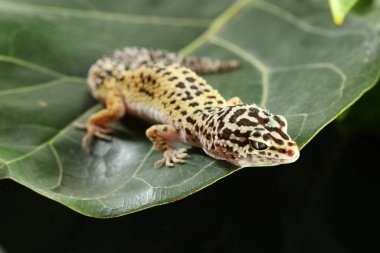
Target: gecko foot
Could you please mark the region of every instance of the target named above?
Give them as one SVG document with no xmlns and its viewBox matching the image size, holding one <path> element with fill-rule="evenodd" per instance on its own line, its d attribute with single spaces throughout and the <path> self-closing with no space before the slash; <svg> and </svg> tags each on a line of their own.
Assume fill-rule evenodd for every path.
<svg viewBox="0 0 380 253">
<path fill-rule="evenodd" d="M 114 129 L 107 127 L 101 127 L 88 122 L 84 124 L 76 122 L 74 125 L 77 128 L 82 130 L 86 130 L 87 132 L 83 138 L 82 141 L 82 148 L 88 153 L 90 149 L 89 148 L 89 140 L 94 136 L 104 140 L 109 141 L 113 138 L 108 135 L 108 134 L 114 131 L 112 130 Z"/>
<path fill-rule="evenodd" d="M 155 168 L 159 168 L 165 165 L 169 167 L 173 167 L 175 163 L 184 163 L 186 162 L 184 159 L 189 157 L 187 153 L 185 148 L 182 148 L 178 150 L 173 148 L 169 148 L 171 149 L 166 150 L 163 155 L 164 155 L 163 159 L 159 160 L 154 164 Z"/>
</svg>

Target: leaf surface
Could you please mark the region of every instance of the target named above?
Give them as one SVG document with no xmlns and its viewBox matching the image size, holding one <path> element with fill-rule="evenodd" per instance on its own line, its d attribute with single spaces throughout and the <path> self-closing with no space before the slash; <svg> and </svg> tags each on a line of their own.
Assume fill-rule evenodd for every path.
<svg viewBox="0 0 380 253">
<path fill-rule="evenodd" d="M 343 26 L 338 28 L 331 23 L 328 10 L 312 1 L 261 1 L 257 0 L 223 1 L 205 1 L 196 5 L 193 0 L 180 1 L 166 0 L 157 3 L 153 1 L 79 1 L 38 0 L 28 1 L 10 1 L 0 0 L 0 178 L 9 178 L 41 194 L 88 216 L 103 217 L 118 216 L 184 198 L 239 169 L 227 163 L 210 158 L 199 149 L 190 149 L 191 160 L 184 165 L 156 170 L 152 164 L 162 156 L 145 137 L 146 123 L 128 116 L 114 126 L 117 130 L 112 142 L 93 141 L 91 155 L 83 153 L 80 144 L 83 133 L 73 128 L 72 122 L 85 120 L 90 114 L 100 109 L 87 92 L 85 80 L 88 69 L 99 57 L 118 48 L 133 46 L 156 48 L 223 59 L 239 59 L 243 66 L 236 71 L 204 76 L 226 98 L 238 96 L 247 103 L 256 103 L 266 107 L 273 113 L 284 115 L 288 120 L 290 134 L 302 148 L 327 124 L 355 101 L 377 81 L 380 67 L 377 35 L 369 25 L 351 16 Z"/>
</svg>

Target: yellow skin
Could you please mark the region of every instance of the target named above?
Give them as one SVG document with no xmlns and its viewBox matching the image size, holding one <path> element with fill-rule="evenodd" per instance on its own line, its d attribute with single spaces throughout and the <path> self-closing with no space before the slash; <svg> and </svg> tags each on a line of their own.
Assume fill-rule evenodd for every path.
<svg viewBox="0 0 380 253">
<path fill-rule="evenodd" d="M 297 145 L 287 134 L 287 123 L 284 117 L 279 115 L 274 115 L 253 104 L 247 105 L 242 104 L 239 98 L 233 98 L 227 101 L 202 78 L 189 68 L 173 62 L 188 66 L 200 72 L 213 72 L 231 69 L 239 66 L 235 61 L 223 62 L 206 58 L 185 58 L 163 51 L 140 52 L 145 49 L 132 49 L 128 48 L 123 51 L 117 51 L 112 57 L 100 59 L 90 70 L 88 82 L 92 96 L 106 105 L 105 109 L 101 110 L 90 117 L 86 124 L 75 124 L 79 128 L 87 130 L 82 142 L 84 150 L 89 150 L 88 141 L 93 136 L 109 140 L 108 134 L 113 130 L 108 126 L 126 114 L 130 114 L 152 122 L 157 123 L 146 130 L 146 134 L 157 149 L 163 153 L 163 158 L 155 163 L 155 167 L 172 166 L 176 163 L 183 163 L 188 156 L 185 149 L 176 149 L 172 144 L 178 142 L 202 148 L 209 155 L 217 159 L 226 160 L 238 166 L 246 166 L 270 164 L 280 164 L 293 162 L 299 158 L 299 150 Z M 136 61 L 136 56 L 149 54 L 150 62 L 141 61 L 137 66 L 132 66 Z M 167 54 L 161 59 L 154 60 L 162 55 Z"/>
</svg>

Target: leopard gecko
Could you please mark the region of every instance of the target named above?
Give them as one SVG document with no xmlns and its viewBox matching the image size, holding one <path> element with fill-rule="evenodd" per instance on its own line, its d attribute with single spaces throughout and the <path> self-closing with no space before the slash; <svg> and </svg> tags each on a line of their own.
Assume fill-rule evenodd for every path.
<svg viewBox="0 0 380 253">
<path fill-rule="evenodd" d="M 273 165 L 295 162 L 298 158 L 300 153 L 297 145 L 287 133 L 287 120 L 282 116 L 273 114 L 256 104 L 243 104 L 240 99 L 236 97 L 226 100 L 198 74 L 225 71 L 239 67 L 239 62 L 234 60 L 224 61 L 216 60 L 205 57 L 183 57 L 177 54 L 162 50 L 156 50 L 133 47 L 115 51 L 112 55 L 101 58 L 89 69 L 88 82 L 90 91 L 95 99 L 105 104 L 105 108 L 91 116 L 85 124 L 75 123 L 76 127 L 87 131 L 82 141 L 82 145 L 85 150 L 89 151 L 89 140 L 94 136 L 109 141 L 112 130 L 109 125 L 127 114 L 155 123 L 146 130 L 146 135 L 157 149 L 163 153 L 163 158 L 154 163 L 155 167 L 172 166 L 177 163 L 185 163 L 188 156 L 185 148 L 178 149 L 172 144 L 181 143 L 202 148 L 206 154 L 216 159 L 225 160 L 238 166 Z"/>
</svg>

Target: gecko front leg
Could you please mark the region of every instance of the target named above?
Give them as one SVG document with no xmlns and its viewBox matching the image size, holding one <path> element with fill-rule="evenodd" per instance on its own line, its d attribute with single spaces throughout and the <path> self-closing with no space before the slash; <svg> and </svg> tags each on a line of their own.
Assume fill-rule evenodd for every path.
<svg viewBox="0 0 380 253">
<path fill-rule="evenodd" d="M 85 124 L 75 123 L 75 127 L 81 129 L 88 131 L 82 139 L 82 145 L 83 149 L 87 152 L 89 151 L 89 147 L 88 143 L 90 139 L 94 136 L 105 140 L 109 140 L 112 138 L 107 135 L 113 131 L 108 125 L 114 121 L 118 120 L 124 115 L 126 110 L 122 95 L 116 91 L 112 91 L 106 96 L 105 102 L 106 108 L 92 115 L 89 119 Z"/>
<path fill-rule="evenodd" d="M 185 148 L 178 149 L 174 148 L 171 144 L 173 142 L 180 142 L 180 136 L 176 128 L 170 125 L 163 124 L 161 125 L 154 125 L 147 129 L 146 133 L 147 137 L 151 140 L 154 145 L 159 151 L 163 152 L 163 159 L 157 161 L 154 165 L 157 168 L 161 167 L 164 165 L 171 167 L 173 167 L 175 163 L 185 163 L 184 157 L 185 158 L 189 157 L 188 156 Z"/>
</svg>

